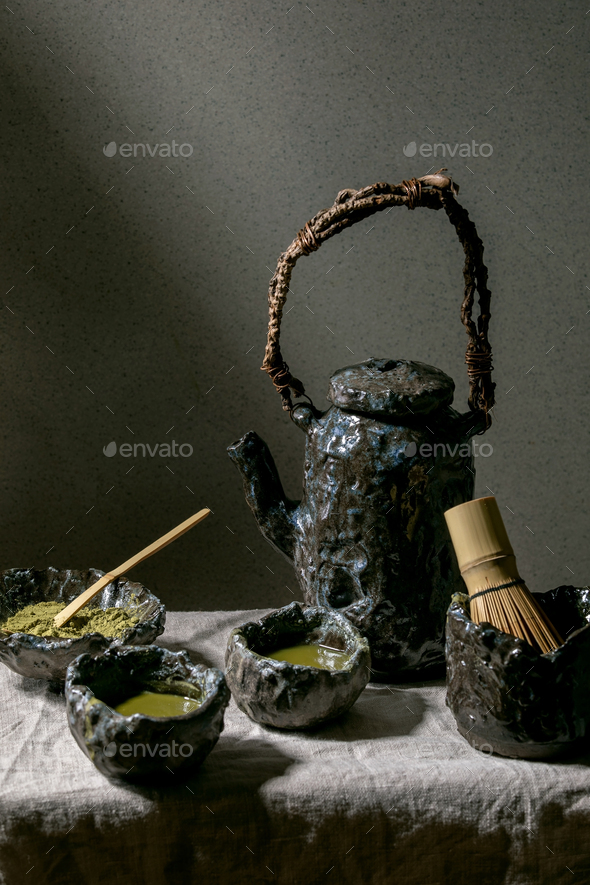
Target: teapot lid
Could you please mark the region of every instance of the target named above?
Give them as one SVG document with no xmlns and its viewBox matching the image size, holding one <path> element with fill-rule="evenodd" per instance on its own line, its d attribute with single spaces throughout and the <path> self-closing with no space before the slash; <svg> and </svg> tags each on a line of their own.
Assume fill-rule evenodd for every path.
<svg viewBox="0 0 590 885">
<path fill-rule="evenodd" d="M 419 362 L 378 358 L 372 358 L 367 361 L 340 369 L 331 376 L 327 399 L 341 409 L 361 412 L 384 417 L 408 417 L 408 412 L 424 415 L 441 406 L 449 405 L 452 401 L 455 387 L 453 380 L 438 368 Z"/>
</svg>

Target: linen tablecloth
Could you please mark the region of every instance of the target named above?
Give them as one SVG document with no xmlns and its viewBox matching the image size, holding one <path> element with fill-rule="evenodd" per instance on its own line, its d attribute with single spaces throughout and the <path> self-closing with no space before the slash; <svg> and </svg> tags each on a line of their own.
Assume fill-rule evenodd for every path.
<svg viewBox="0 0 590 885">
<path fill-rule="evenodd" d="M 51 692 L 43 681 L 24 679 L 2 666 L 0 670 L 0 744 L 1 748 L 0 865 L 2 883 L 80 883 L 118 885 L 175 885 L 270 882 L 291 885 L 331 882 L 418 885 L 552 885 L 590 883 L 590 754 L 556 762 L 531 762 L 488 756 L 471 747 L 457 732 L 452 715 L 446 707 L 444 682 L 403 685 L 369 685 L 349 713 L 331 724 L 306 733 L 279 732 L 253 723 L 230 701 L 220 741 L 200 769 L 183 781 L 171 773 L 169 787 L 154 789 L 122 784 L 103 777 L 78 748 L 67 727 L 64 697 Z M 168 613 L 166 630 L 158 643 L 173 650 L 188 649 L 194 661 L 222 667 L 227 637 L 233 626 L 262 616 L 262 611 Z"/>
</svg>

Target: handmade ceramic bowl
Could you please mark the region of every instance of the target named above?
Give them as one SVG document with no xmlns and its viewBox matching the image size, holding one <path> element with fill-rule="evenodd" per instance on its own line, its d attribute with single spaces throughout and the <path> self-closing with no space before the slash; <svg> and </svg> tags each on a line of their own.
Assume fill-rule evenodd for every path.
<svg viewBox="0 0 590 885">
<path fill-rule="evenodd" d="M 40 637 L 24 633 L 0 634 L 0 660 L 14 671 L 26 677 L 40 678 L 63 683 L 68 664 L 82 653 L 98 654 L 115 645 L 150 644 L 164 631 L 165 609 L 159 600 L 142 585 L 124 578 L 114 580 L 88 604 L 88 608 L 124 608 L 139 620 L 119 638 L 106 637 L 99 633 L 89 633 L 79 638 L 63 638 Z M 61 601 L 68 603 L 103 576 L 104 572 L 94 569 L 85 571 L 71 570 L 60 570 L 50 567 L 45 570 L 27 569 L 11 569 L 0 573 L 0 623 L 26 606 L 38 602 Z"/>
<path fill-rule="evenodd" d="M 102 774 L 134 780 L 170 778 L 170 774 L 193 768 L 202 762 L 215 745 L 224 726 L 224 711 L 231 697 L 221 670 L 193 664 L 186 651 L 172 652 L 157 646 L 132 647 L 118 646 L 95 657 L 84 653 L 68 667 L 65 690 L 69 728 L 79 746 Z M 144 690 L 172 693 L 203 701 L 194 711 L 179 716 L 155 717 L 137 713 L 129 717 L 115 712 L 114 706 Z"/>
<path fill-rule="evenodd" d="M 233 630 L 229 638 L 226 653 L 226 678 L 238 707 L 256 722 L 286 729 L 302 729 L 311 727 L 339 716 L 352 706 L 369 681 L 371 660 L 368 642 L 353 625 L 338 613 L 318 607 L 304 607 L 295 602 L 255 622 L 249 622 Z M 346 652 L 350 657 L 343 670 L 328 670 L 271 659 L 265 656 L 281 648 L 301 643 L 323 644 Z"/>
<path fill-rule="evenodd" d="M 485 623 L 478 625 L 470 620 L 468 596 L 456 593 L 448 611 L 446 639 L 447 683 L 447 703 L 454 715 L 459 731 L 476 749 L 505 756 L 535 759 L 552 757 L 577 747 L 590 731 L 590 608 L 588 591 L 562 586 L 547 593 L 534 594 L 565 641 L 555 652 L 541 654 L 526 642 Z"/>
</svg>

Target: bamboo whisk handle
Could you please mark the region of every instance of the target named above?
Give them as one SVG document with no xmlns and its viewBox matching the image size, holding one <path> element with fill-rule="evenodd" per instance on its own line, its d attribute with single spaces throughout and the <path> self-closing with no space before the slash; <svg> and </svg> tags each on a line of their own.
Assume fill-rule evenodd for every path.
<svg viewBox="0 0 590 885">
<path fill-rule="evenodd" d="M 525 584 L 519 573 L 515 557 L 495 497 L 491 496 L 464 503 L 446 511 L 445 517 L 462 576 L 469 592 L 471 618 L 476 623 L 489 623 L 502 631 L 525 640 L 545 653 L 554 650 L 563 644 L 563 640 Z"/>
</svg>

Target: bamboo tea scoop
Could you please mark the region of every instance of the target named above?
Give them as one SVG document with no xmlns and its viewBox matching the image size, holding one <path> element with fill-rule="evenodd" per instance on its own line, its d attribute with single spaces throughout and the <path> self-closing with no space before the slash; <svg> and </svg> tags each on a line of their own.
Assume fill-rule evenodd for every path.
<svg viewBox="0 0 590 885">
<path fill-rule="evenodd" d="M 463 503 L 445 512 L 445 517 L 460 569 L 470 596 L 471 619 L 475 623 L 488 623 L 504 632 L 523 639 L 543 653 L 553 651 L 562 644 L 563 640 L 525 584 L 519 573 L 514 553 L 495 497 L 489 496 Z"/>
<path fill-rule="evenodd" d="M 159 551 L 185 533 L 208 516 L 211 511 L 207 508 L 201 510 L 149 545 L 119 566 L 106 574 L 77 597 L 65 608 L 54 617 L 55 628 L 60 628 L 66 623 L 95 596 L 114 579 L 126 573 L 133 567 Z"/>
</svg>

